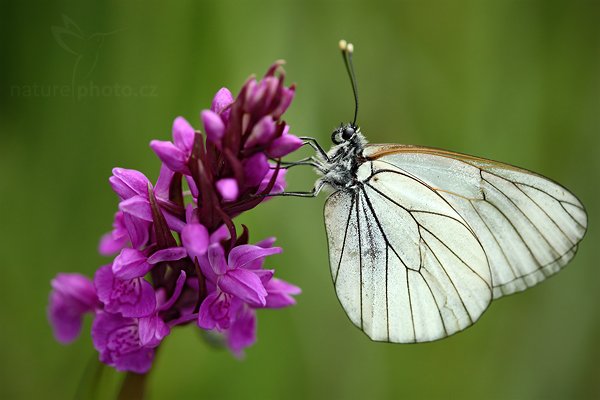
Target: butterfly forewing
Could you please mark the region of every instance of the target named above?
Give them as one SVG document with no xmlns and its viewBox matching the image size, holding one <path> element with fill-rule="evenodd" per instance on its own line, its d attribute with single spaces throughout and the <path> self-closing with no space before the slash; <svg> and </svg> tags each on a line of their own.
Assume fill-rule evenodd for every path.
<svg viewBox="0 0 600 400">
<path fill-rule="evenodd" d="M 587 227 L 587 218 L 584 207 L 578 199 L 562 186 L 537 174 L 510 165 L 475 157 L 432 148 L 396 145 L 369 145 L 362 154 L 368 159 L 395 168 L 429 188 L 447 201 L 469 226 L 482 245 L 489 261 L 494 298 L 520 291 L 536 284 L 557 272 L 571 260 L 577 251 L 577 245 L 584 235 Z"/>
<path fill-rule="evenodd" d="M 471 228 L 445 198 L 425 184 L 395 167 L 379 161 L 369 161 L 362 164 L 358 172 L 361 185 L 355 190 L 335 192 L 325 204 L 325 216 L 329 245 L 331 270 L 338 298 L 352 322 L 374 340 L 397 342 L 421 342 L 439 339 L 461 330 L 475 322 L 487 307 L 492 297 L 492 280 L 486 255 L 482 246 Z"/>
</svg>

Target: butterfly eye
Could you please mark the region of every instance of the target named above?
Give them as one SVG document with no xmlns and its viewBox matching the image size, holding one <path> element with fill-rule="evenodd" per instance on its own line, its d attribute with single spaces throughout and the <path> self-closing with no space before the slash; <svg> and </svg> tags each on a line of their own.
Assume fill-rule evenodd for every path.
<svg viewBox="0 0 600 400">
<path fill-rule="evenodd" d="M 350 127 L 347 127 L 343 130 L 342 135 L 342 139 L 345 141 L 351 139 L 355 132 L 354 128 Z"/>
<path fill-rule="evenodd" d="M 341 144 L 346 139 L 343 139 L 343 132 L 340 127 L 340 129 L 336 129 L 336 130 L 332 132 L 331 139 L 334 144 Z"/>
</svg>

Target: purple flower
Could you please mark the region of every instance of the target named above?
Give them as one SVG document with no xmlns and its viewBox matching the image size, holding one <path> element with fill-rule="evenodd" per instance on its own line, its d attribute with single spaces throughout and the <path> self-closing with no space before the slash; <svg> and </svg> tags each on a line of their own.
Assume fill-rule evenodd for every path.
<svg viewBox="0 0 600 400">
<path fill-rule="evenodd" d="M 209 246 L 207 256 L 200 261 L 200 265 L 207 279 L 214 285 L 215 289 L 203 302 L 200 309 L 198 320 L 199 326 L 209 330 L 216 327 L 220 330 L 226 329 L 233 323 L 237 310 L 245 303 L 257 307 L 264 307 L 267 303 L 266 297 L 268 293 L 263 284 L 264 279 L 270 279 L 272 272 L 254 268 L 259 264 L 269 255 L 280 253 L 282 249 L 278 247 L 270 248 L 264 248 L 252 245 L 243 245 L 232 248 L 226 261 L 222 246 L 217 242 Z"/>
<path fill-rule="evenodd" d="M 252 245 L 242 245 L 234 247 L 230 252 L 226 261 L 223 249 L 220 244 L 214 243 L 208 247 L 207 258 L 200 263 L 202 269 L 208 279 L 213 281 L 221 291 L 236 297 L 250 305 L 260 307 L 265 305 L 267 293 L 257 271 L 249 268 L 256 261 L 261 260 L 270 255 L 281 253 L 281 248 L 277 247 L 269 248 L 264 248 Z"/>
<path fill-rule="evenodd" d="M 92 337 L 95 349 L 100 353 L 100 361 L 115 368 L 120 371 L 130 371 L 138 373 L 146 373 L 150 369 L 154 356 L 154 349 L 169 332 L 169 328 L 156 316 L 145 318 L 127 318 L 120 315 L 107 312 L 99 312 L 92 326 Z"/>
<path fill-rule="evenodd" d="M 206 298 L 202 303 L 199 311 L 198 320 L 198 324 L 200 328 L 211 330 L 216 328 L 220 331 L 228 329 L 233 321 L 238 309 L 243 305 L 242 301 L 235 297 L 218 289 L 206 297 Z"/>
<path fill-rule="evenodd" d="M 102 267 L 95 273 L 94 283 L 100 300 L 104 305 L 105 310 L 110 313 L 120 313 L 126 317 L 142 317 L 151 315 L 155 311 L 156 305 L 155 293 L 152 285 L 141 277 L 130 279 L 120 279 L 115 276 L 111 264 Z"/>
<path fill-rule="evenodd" d="M 146 373 L 151 367 L 156 349 L 174 326 L 196 322 L 200 328 L 219 332 L 225 339 L 230 350 L 237 356 L 256 341 L 256 308 L 283 308 L 295 303 L 293 296 L 301 293 L 298 287 L 274 278 L 274 270 L 264 268 L 265 257 L 282 252 L 279 247 L 273 247 L 274 237 L 249 246 L 249 228 L 238 229 L 233 219 L 268 199 L 264 194 L 282 192 L 285 186 L 285 170 L 276 168 L 276 160 L 296 150 L 304 143 L 289 132 L 291 128 L 280 118 L 294 97 L 295 87 L 285 87 L 281 63 L 275 63 L 261 80 L 248 79 L 235 100 L 228 88 L 221 88 L 214 97 L 210 109 L 200 112 L 204 133 L 196 132 L 184 118 L 178 116 L 173 123 L 172 142 L 154 140 L 149 145 L 162 161 L 160 173 L 154 186 L 142 172 L 116 167 L 108 181 L 119 198 L 119 211 L 115 214 L 112 231 L 104 235 L 99 244 L 99 252 L 104 255 L 116 255 L 112 262 L 99 268 L 92 281 L 77 274 L 60 274 L 53 280 L 48 315 L 56 337 L 61 343 L 73 340 L 80 331 L 83 313 L 95 313 L 91 336 L 101 361 L 119 370 Z"/>
<path fill-rule="evenodd" d="M 50 296 L 48 311 L 48 317 L 53 329 L 56 339 L 62 343 L 68 343 L 72 341 L 79 335 L 81 329 L 83 314 L 94 311 L 98 303 L 98 299 L 93 285 L 90 279 L 79 274 L 73 274 L 59 273 L 51 282 L 52 290 Z"/>
<path fill-rule="evenodd" d="M 173 124 L 173 142 L 155 140 L 151 141 L 150 146 L 164 164 L 168 166 L 172 171 L 189 174 L 189 170 L 187 164 L 189 158 L 193 147 L 195 132 L 192 126 L 182 117 L 177 117 Z"/>
<path fill-rule="evenodd" d="M 152 186 L 150 182 L 144 175 L 137 171 L 118 168 L 113 169 L 113 175 L 109 180 L 114 190 L 120 198 L 119 210 L 125 214 L 124 221 L 134 247 L 139 248 L 143 246 L 148 237 L 147 233 L 151 222 L 153 222 L 154 217 L 152 213 L 149 196 L 151 190 L 154 195 L 158 194 L 163 195 L 156 198 L 160 202 L 166 204 L 170 203 L 168 199 L 163 197 L 168 195 L 168 190 L 169 178 L 172 178 L 172 173 L 163 168 L 159 177 L 156 191 Z M 166 210 L 163 213 L 170 228 L 179 232 L 183 228 L 184 222 Z"/>
</svg>

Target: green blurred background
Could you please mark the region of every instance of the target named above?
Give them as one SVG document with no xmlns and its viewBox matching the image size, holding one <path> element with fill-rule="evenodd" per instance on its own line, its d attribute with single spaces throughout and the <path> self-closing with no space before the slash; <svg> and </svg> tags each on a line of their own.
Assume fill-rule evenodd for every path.
<svg viewBox="0 0 600 400">
<path fill-rule="evenodd" d="M 96 254 L 97 239 L 109 228 L 117 202 L 106 181 L 113 165 L 138 169 L 155 179 L 160 164 L 146 144 L 154 138 L 169 140 L 172 120 L 182 114 L 199 128 L 199 110 L 209 107 L 212 95 L 223 85 L 236 92 L 250 73 L 262 74 L 273 60 L 285 58 L 288 81 L 298 83 L 297 97 L 285 117 L 295 134 L 315 136 L 327 145 L 331 128 L 353 116 L 351 92 L 336 44 L 342 37 L 354 42 L 361 101 L 359 123 L 371 141 L 431 145 L 513 163 L 554 178 L 574 191 L 588 207 L 591 227 L 574 262 L 558 276 L 529 291 L 497 301 L 474 327 L 440 342 L 417 345 L 374 344 L 349 322 L 335 297 L 328 268 L 322 210 L 324 199 L 275 199 L 244 216 L 254 241 L 274 234 L 285 252 L 270 261 L 280 276 L 304 288 L 295 308 L 259 312 L 259 340 L 242 361 L 206 345 L 192 327 L 176 329 L 161 348 L 150 381 L 150 398 L 263 398 L 398 398 L 531 399 L 600 398 L 600 269 L 597 261 L 600 161 L 600 1 L 371 1 L 357 2 L 297 1 L 155 1 L 2 1 L 0 7 L 0 255 L 0 399 L 72 399 L 93 350 L 87 321 L 81 339 L 66 348 L 55 342 L 45 316 L 50 279 L 60 271 L 78 271 L 90 275 L 106 260 Z M 290 174 L 289 189 L 309 189 L 316 178 L 312 171 L 300 169 Z M 53 27 L 65 27 L 65 15 L 83 32 L 80 40 L 53 35 Z M 98 397 L 110 397 L 121 376 L 108 370 Z"/>
</svg>

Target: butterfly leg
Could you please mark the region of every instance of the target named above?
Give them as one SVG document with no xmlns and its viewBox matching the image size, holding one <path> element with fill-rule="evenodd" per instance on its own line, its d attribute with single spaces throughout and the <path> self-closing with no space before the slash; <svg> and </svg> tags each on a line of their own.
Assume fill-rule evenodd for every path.
<svg viewBox="0 0 600 400">
<path fill-rule="evenodd" d="M 315 197 L 319 194 L 322 189 L 324 185 L 324 182 L 320 181 L 318 181 L 314 188 L 311 191 L 307 192 L 284 192 L 271 194 L 264 196 L 267 197 L 274 197 L 278 196 L 287 197 L 311 197 L 309 198 Z"/>
<path fill-rule="evenodd" d="M 313 148 L 319 155 L 321 157 L 326 161 L 329 162 L 330 160 L 327 154 L 327 153 L 315 138 L 309 137 L 299 137 L 299 139 L 303 140 L 305 145 L 306 144 L 307 144 Z"/>
<path fill-rule="evenodd" d="M 296 166 L 311 166 L 317 169 L 322 173 L 326 173 L 327 171 L 321 163 L 313 157 L 309 157 L 293 162 L 281 162 L 279 169 L 289 169 Z M 277 169 L 277 166 L 271 166 L 271 169 Z"/>
</svg>

